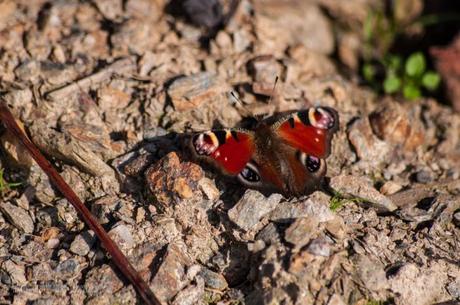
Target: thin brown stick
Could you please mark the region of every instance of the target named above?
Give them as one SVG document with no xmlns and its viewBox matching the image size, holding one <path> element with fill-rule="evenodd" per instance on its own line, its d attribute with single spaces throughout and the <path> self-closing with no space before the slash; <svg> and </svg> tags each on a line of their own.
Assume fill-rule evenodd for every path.
<svg viewBox="0 0 460 305">
<path fill-rule="evenodd" d="M 38 164 L 48 176 L 50 180 L 79 213 L 90 229 L 94 231 L 96 235 L 112 258 L 115 264 L 126 278 L 130 281 L 146 304 L 153 305 L 159 305 L 161 304 L 147 284 L 141 277 L 118 247 L 109 236 L 101 225 L 97 221 L 96 219 L 86 207 L 75 193 L 54 168 L 49 161 L 45 158 L 34 144 L 30 141 L 17 124 L 5 101 L 0 101 L 0 119 L 8 130 L 10 132 L 17 137 L 26 148 Z"/>
</svg>

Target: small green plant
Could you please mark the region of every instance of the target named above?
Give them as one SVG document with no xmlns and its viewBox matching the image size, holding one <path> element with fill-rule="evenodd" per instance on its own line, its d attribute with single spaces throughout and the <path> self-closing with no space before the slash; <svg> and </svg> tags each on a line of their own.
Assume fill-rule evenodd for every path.
<svg viewBox="0 0 460 305">
<path fill-rule="evenodd" d="M 385 77 L 380 87 L 380 85 L 376 77 L 375 66 L 369 63 L 364 64 L 362 73 L 364 77 L 375 89 L 380 90 L 387 94 L 394 94 L 401 93 L 406 99 L 413 100 L 422 96 L 422 89 L 432 92 L 438 88 L 440 83 L 440 76 L 435 72 L 426 68 L 426 60 L 422 52 L 417 52 L 410 55 L 404 62 L 401 56 L 392 54 L 388 54 L 381 63 L 385 70 Z"/>
<path fill-rule="evenodd" d="M 346 198 L 344 195 L 337 191 L 333 190 L 333 195 L 330 200 L 329 206 L 330 210 L 334 211 L 334 212 L 338 210 L 347 202 L 360 203 L 364 202 L 364 200 L 358 197 L 350 198 Z"/>
<path fill-rule="evenodd" d="M 334 212 L 341 208 L 344 204 L 345 204 L 346 200 L 338 196 L 333 196 L 330 201 L 329 208 L 330 206 L 330 210 L 334 211 Z"/>
<path fill-rule="evenodd" d="M 361 75 L 374 90 L 380 93 L 400 95 L 409 100 L 414 100 L 422 96 L 432 93 L 438 89 L 441 78 L 436 72 L 428 69 L 425 55 L 418 50 L 410 54 L 405 59 L 402 55 L 391 52 L 395 46 L 397 39 L 409 33 L 423 31 L 424 27 L 446 22 L 457 22 L 460 18 L 459 14 L 430 15 L 418 16 L 419 12 L 415 11 L 411 12 L 406 11 L 406 6 L 403 0 L 391 1 L 389 6 L 385 5 L 377 6 L 370 10 L 364 23 L 362 32 L 363 42 Z"/>
<path fill-rule="evenodd" d="M 2 197 L 5 193 L 13 188 L 18 186 L 22 184 L 20 183 L 15 183 L 7 182 L 4 177 L 4 169 L 2 168 L 0 168 L 0 195 L 2 195 Z"/>
</svg>

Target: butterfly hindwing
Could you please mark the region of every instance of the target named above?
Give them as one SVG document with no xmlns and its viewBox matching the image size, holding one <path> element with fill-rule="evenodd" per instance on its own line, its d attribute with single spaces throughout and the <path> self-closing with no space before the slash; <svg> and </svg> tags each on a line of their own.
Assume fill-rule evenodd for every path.
<svg viewBox="0 0 460 305">
<path fill-rule="evenodd" d="M 237 175 L 243 170 L 245 166 L 251 158 L 255 150 L 253 135 L 252 131 L 236 129 L 235 130 L 227 129 L 225 130 L 215 130 L 201 133 L 194 136 L 192 140 L 192 147 L 194 151 L 199 157 L 203 157 L 213 162 L 227 174 L 230 175 Z"/>
<path fill-rule="evenodd" d="M 280 139 L 289 145 L 294 147 L 307 154 L 322 159 L 326 158 L 330 153 L 331 141 L 333 133 L 338 129 L 338 114 L 334 109 L 327 107 L 312 107 L 312 108 L 294 113 L 282 119 L 276 123 L 272 127 L 276 132 Z"/>
</svg>

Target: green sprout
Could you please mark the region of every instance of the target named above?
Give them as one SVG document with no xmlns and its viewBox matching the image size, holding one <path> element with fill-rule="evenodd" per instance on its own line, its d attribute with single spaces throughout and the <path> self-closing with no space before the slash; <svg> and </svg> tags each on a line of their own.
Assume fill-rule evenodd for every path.
<svg viewBox="0 0 460 305">
<path fill-rule="evenodd" d="M 329 207 L 331 211 L 335 211 L 334 212 L 338 210 L 345 204 L 346 200 L 337 196 L 333 196 L 330 201 Z"/>
<path fill-rule="evenodd" d="M 2 196 L 8 191 L 15 187 L 19 186 L 23 183 L 14 183 L 8 182 L 5 180 L 4 173 L 4 168 L 0 168 L 0 193 Z"/>
<path fill-rule="evenodd" d="M 335 212 L 336 211 L 340 209 L 346 202 L 361 203 L 366 201 L 358 197 L 348 198 L 347 198 L 342 194 L 336 190 L 332 190 L 333 194 L 333 195 L 330 200 L 329 206 L 330 210 Z"/>
</svg>

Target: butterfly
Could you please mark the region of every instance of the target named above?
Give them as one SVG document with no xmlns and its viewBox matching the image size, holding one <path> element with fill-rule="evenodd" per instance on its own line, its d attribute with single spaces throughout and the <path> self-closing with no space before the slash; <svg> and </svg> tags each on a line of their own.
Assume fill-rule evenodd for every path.
<svg viewBox="0 0 460 305">
<path fill-rule="evenodd" d="M 245 186 L 267 192 L 276 192 L 289 196 L 298 196 L 311 193 L 319 188 L 327 169 L 325 159 L 330 155 L 332 137 L 339 127 L 339 117 L 337 111 L 329 107 L 312 107 L 305 110 L 279 116 L 273 116 L 258 122 L 255 128 L 251 130 L 243 129 L 231 129 L 213 130 L 195 134 L 191 139 L 190 145 L 195 156 L 205 160 L 221 170 L 225 175 L 236 177 Z"/>
</svg>

